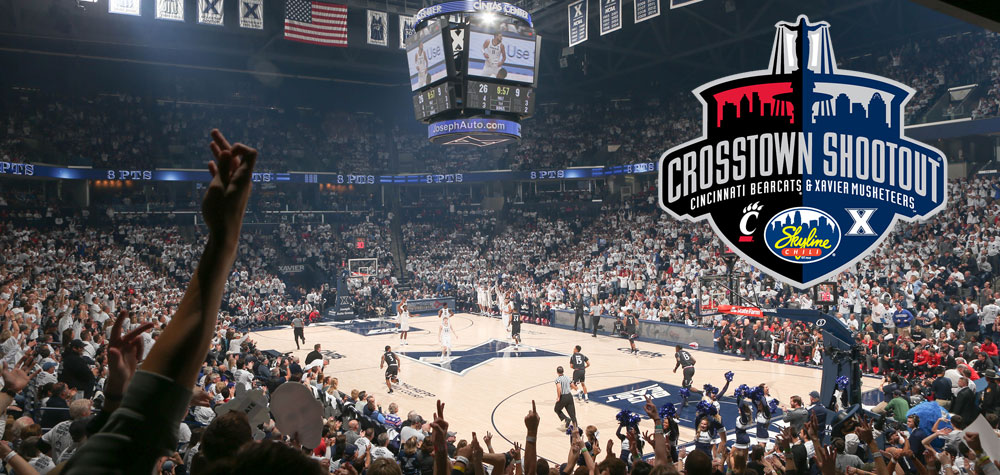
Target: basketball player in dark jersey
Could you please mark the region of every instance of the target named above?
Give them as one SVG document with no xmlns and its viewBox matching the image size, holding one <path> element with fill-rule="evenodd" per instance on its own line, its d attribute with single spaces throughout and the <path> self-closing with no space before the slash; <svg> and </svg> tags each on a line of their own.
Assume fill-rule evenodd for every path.
<svg viewBox="0 0 1000 475">
<path fill-rule="evenodd" d="M 690 390 L 693 383 L 693 377 L 695 373 L 695 360 L 690 353 L 685 350 L 679 344 L 675 349 L 675 354 L 676 364 L 673 371 L 675 374 L 678 368 L 683 367 L 683 376 L 682 387 Z M 686 406 L 687 402 L 687 398 L 685 398 L 683 402 L 683 406 Z"/>
<path fill-rule="evenodd" d="M 625 332 L 629 341 L 632 353 L 637 355 L 638 350 L 635 344 L 635 340 L 637 337 L 637 332 L 638 322 L 634 314 L 629 309 L 625 323 Z"/>
<path fill-rule="evenodd" d="M 516 313 L 511 316 L 511 335 L 514 342 L 514 347 L 518 348 L 521 340 L 520 336 L 521 326 L 521 316 Z"/>
<path fill-rule="evenodd" d="M 390 394 L 393 393 L 392 383 L 398 383 L 399 361 L 398 357 L 391 350 L 390 346 L 386 344 L 384 353 L 382 356 L 380 365 L 380 369 L 386 366 L 385 377 L 387 387 Z"/>
<path fill-rule="evenodd" d="M 585 383 L 585 370 L 590 366 L 589 359 L 581 353 L 581 345 L 576 345 L 570 359 L 570 365 L 573 370 L 573 376 L 570 389 L 577 390 L 578 383 L 582 391 L 578 395 L 581 400 L 589 402 L 588 392 Z"/>
</svg>

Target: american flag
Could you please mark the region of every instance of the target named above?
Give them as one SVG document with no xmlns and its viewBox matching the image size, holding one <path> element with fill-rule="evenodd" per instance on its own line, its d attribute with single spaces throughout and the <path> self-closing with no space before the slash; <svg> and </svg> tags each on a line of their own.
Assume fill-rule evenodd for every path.
<svg viewBox="0 0 1000 475">
<path fill-rule="evenodd" d="M 347 6 L 306 0 L 287 0 L 285 20 L 285 39 L 318 45 L 346 47 L 348 42 L 347 33 Z"/>
</svg>

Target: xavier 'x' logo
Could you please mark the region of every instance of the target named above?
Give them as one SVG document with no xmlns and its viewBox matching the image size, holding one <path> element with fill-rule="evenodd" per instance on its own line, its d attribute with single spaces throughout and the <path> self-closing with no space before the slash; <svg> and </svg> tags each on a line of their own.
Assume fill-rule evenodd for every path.
<svg viewBox="0 0 1000 475">
<path fill-rule="evenodd" d="M 576 16 L 583 16 L 583 14 L 582 10 L 583 4 L 576 4 L 578 5 L 574 5 L 575 13 Z"/>
<path fill-rule="evenodd" d="M 399 355 L 422 364 L 430 366 L 459 375 L 464 375 L 471 370 L 498 358 L 522 358 L 551 357 L 555 356 L 568 357 L 568 354 L 560 353 L 527 346 L 521 346 L 517 347 L 507 342 L 492 339 L 466 350 L 453 351 L 450 356 L 442 358 L 439 351 L 426 351 L 422 352 L 404 351 L 399 352 Z"/>
<path fill-rule="evenodd" d="M 258 8 L 261 4 L 254 4 L 247 2 L 243 2 L 244 7 L 245 11 L 242 18 L 260 19 Z"/>
<path fill-rule="evenodd" d="M 202 13 L 210 13 L 214 15 L 219 15 L 220 13 L 217 7 L 220 0 L 205 0 L 205 5 L 203 9 Z"/>
<path fill-rule="evenodd" d="M 867 208 L 853 209 L 849 208 L 845 209 L 853 220 L 853 223 L 846 235 L 851 236 L 873 236 L 877 234 L 873 229 L 869 222 L 871 218 L 878 209 L 872 208 Z"/>
</svg>

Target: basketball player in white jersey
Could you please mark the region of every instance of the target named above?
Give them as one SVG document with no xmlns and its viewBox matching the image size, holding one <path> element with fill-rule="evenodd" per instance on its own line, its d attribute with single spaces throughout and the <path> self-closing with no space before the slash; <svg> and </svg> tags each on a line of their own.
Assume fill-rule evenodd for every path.
<svg viewBox="0 0 1000 475">
<path fill-rule="evenodd" d="M 417 72 L 417 78 L 418 82 L 417 87 L 419 88 L 427 85 L 429 81 L 428 66 L 428 59 L 423 46 L 423 42 L 418 42 L 417 51 L 415 55 L 415 61 Z"/>
<path fill-rule="evenodd" d="M 505 298 L 501 308 L 501 316 L 503 324 L 505 329 L 505 333 L 509 334 L 510 330 L 511 322 L 511 318 L 514 310 L 512 301 L 509 297 Z"/>
<path fill-rule="evenodd" d="M 442 308 L 438 310 L 440 311 L 438 313 L 439 319 L 449 318 L 452 314 L 448 307 L 448 303 L 444 302 Z"/>
<path fill-rule="evenodd" d="M 446 315 L 441 318 L 438 337 L 442 348 L 441 356 L 442 360 L 451 353 L 452 342 L 452 338 L 458 338 L 451 324 L 451 319 L 450 315 Z"/>
<path fill-rule="evenodd" d="M 476 286 L 477 294 L 477 302 L 479 309 L 480 314 L 486 315 L 486 289 L 484 285 L 481 284 Z"/>
<path fill-rule="evenodd" d="M 400 332 L 401 346 L 407 346 L 407 339 L 409 328 L 409 314 L 406 296 L 402 296 L 400 302 L 397 307 L 398 323 Z"/>
<path fill-rule="evenodd" d="M 501 32 L 496 32 L 493 37 L 484 42 L 482 51 L 485 59 L 485 63 L 483 71 L 483 76 L 496 77 L 502 79 L 506 74 L 501 75 L 499 74 L 507 58 L 505 48 L 502 42 L 503 38 Z"/>
</svg>

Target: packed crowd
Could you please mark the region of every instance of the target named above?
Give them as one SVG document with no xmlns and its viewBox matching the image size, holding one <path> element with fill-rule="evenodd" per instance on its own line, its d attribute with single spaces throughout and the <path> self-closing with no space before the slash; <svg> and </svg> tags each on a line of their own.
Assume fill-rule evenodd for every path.
<svg viewBox="0 0 1000 475">
<path fill-rule="evenodd" d="M 242 331 L 248 322 L 282 314 L 281 323 L 313 315 L 322 299 L 317 290 L 297 293 L 265 268 L 286 238 L 314 253 L 346 234 L 364 236 L 375 255 L 386 258 L 388 216 L 307 230 L 284 225 L 273 232 L 240 232 L 256 153 L 215 136 L 214 178 L 203 200 L 208 240 L 174 227 L 144 227 L 125 221 L 104 230 L 68 221 L 49 228 L 4 222 L 0 243 L 8 258 L 0 263 L 4 392 L 0 396 L 9 412 L 0 453 L 17 473 L 46 473 L 59 463 L 64 473 L 90 473 L 114 467 L 127 473 L 151 472 L 233 473 L 276 466 L 299 473 L 445 473 L 452 468 L 481 471 L 481 461 L 501 472 L 551 467 L 532 453 L 539 415 L 529 412 L 524 453 L 493 454 L 488 437 L 451 448 L 442 406 L 431 422 L 392 405 L 383 410 L 370 393 L 339 391 L 339 381 L 327 372 L 320 346 L 303 361 L 263 352 Z M 824 422 L 809 422 L 801 399 L 791 398 L 784 410 L 789 426 L 776 441 L 747 444 L 747 433 L 761 414 L 777 413 L 765 393 L 737 387 L 741 411 L 736 421 L 723 421 L 713 405 L 726 391 L 705 390 L 692 451 L 682 451 L 671 407 L 646 406 L 655 434 L 643 442 L 627 417 L 620 456 L 607 446 L 604 461 L 593 461 L 602 448 L 595 435 L 574 427 L 569 461 L 550 468 L 563 473 L 714 473 L 893 472 L 892 465 L 951 473 L 991 473 L 997 468 L 982 453 L 976 434 L 956 435 L 981 412 L 995 425 L 1000 403 L 995 368 L 998 309 L 992 287 L 1000 246 L 997 204 L 989 198 L 988 180 L 953 182 L 953 205 L 929 223 L 902 226 L 876 254 L 839 279 L 841 294 L 833 305 L 845 326 L 856 332 L 867 370 L 885 375 L 886 404 L 875 409 L 910 427 L 853 419 L 826 431 Z M 407 270 L 415 290 L 429 294 L 494 291 L 541 311 L 586 303 L 586 310 L 695 324 L 690 313 L 698 302 L 698 277 L 725 272 L 717 241 L 702 227 L 674 222 L 654 210 L 651 195 L 640 194 L 620 205 L 559 203 L 515 210 L 502 217 L 490 212 L 428 212 L 406 219 Z M 324 404 L 324 429 L 318 445 L 307 447 L 278 429 L 278 421 L 218 409 L 256 388 L 266 399 L 287 384 L 304 387 Z M 752 357 L 816 362 L 822 344 L 811 329 L 765 319 L 747 326 L 714 319 L 719 328 L 721 347 Z M 739 292 L 768 306 L 815 306 L 808 296 L 767 280 L 747 267 L 737 268 L 748 276 Z M 930 401 L 953 412 L 950 432 L 943 423 L 907 418 L 910 408 Z M 390 293 L 393 280 L 375 278 L 357 291 Z M 984 392 L 970 400 L 969 380 L 991 381 Z M 807 414 L 825 414 L 816 395 Z M 736 444 L 730 451 L 725 434 L 732 428 Z"/>
<path fill-rule="evenodd" d="M 254 145 L 275 158 L 267 171 L 308 170 L 378 171 L 387 167 L 388 151 L 380 145 L 388 142 L 379 119 L 369 115 L 334 112 L 327 113 L 307 108 L 261 105 L 251 106 L 243 102 L 225 103 L 181 100 L 169 92 L 159 97 L 125 93 L 98 93 L 85 97 L 18 88 L 4 91 L 0 101 L 6 113 L 0 120 L 0 155 L 4 161 L 57 163 L 132 170 L 169 166 L 182 168 L 201 167 L 192 157 L 201 157 L 204 147 L 202 138 L 211 120 L 225 122 L 226 127 L 245 137 L 254 137 Z M 316 154 L 315 150 L 325 150 L 331 153 Z"/>
</svg>

